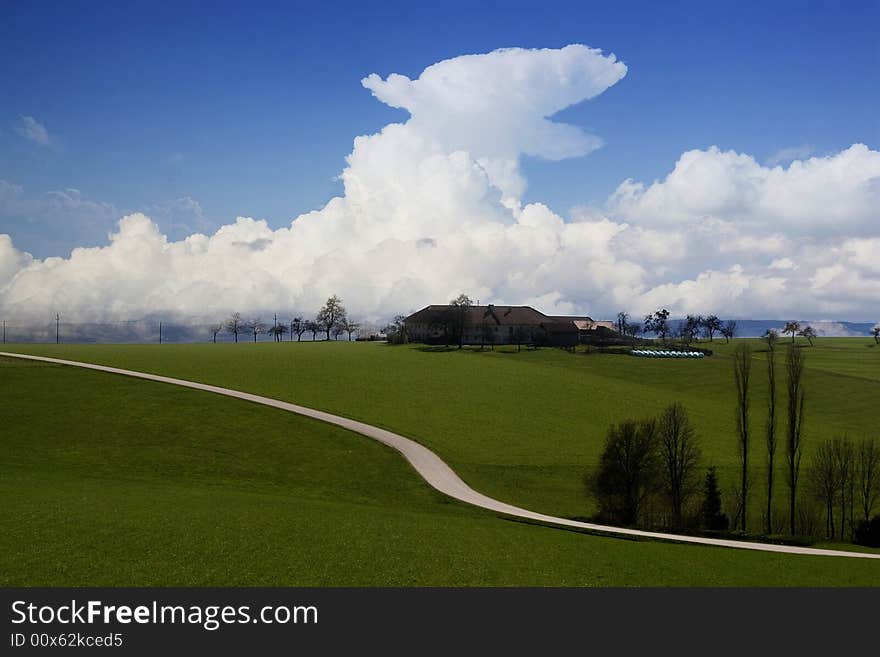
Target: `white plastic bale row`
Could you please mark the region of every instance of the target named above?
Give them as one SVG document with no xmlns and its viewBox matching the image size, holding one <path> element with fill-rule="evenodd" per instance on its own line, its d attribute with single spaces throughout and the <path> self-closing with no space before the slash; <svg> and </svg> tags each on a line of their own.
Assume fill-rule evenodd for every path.
<svg viewBox="0 0 880 657">
<path fill-rule="evenodd" d="M 636 357 L 659 358 L 704 358 L 705 355 L 702 352 L 690 351 L 685 352 L 681 351 L 655 350 L 632 350 L 631 354 Z"/>
</svg>

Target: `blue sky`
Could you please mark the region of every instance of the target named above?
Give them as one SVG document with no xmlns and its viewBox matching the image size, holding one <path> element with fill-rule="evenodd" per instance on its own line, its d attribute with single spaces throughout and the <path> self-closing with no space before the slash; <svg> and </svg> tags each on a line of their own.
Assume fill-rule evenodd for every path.
<svg viewBox="0 0 880 657">
<path fill-rule="evenodd" d="M 274 3 L 18 2 L 4 5 L 0 37 L 0 316 L 132 319 L 151 316 L 215 319 L 231 311 L 310 313 L 332 294 L 342 295 L 352 313 L 375 322 L 468 292 L 475 299 L 606 318 L 623 309 L 637 315 L 665 307 L 675 316 L 696 313 L 745 318 L 878 321 L 880 304 L 880 1 L 863 2 L 443 2 Z"/>
<path fill-rule="evenodd" d="M 576 41 L 614 53 L 628 65 L 627 77 L 599 97 L 566 110 L 556 117 L 602 136 L 606 146 L 586 157 L 556 162 L 527 158 L 522 165 L 529 184 L 524 200 L 541 200 L 563 215 L 575 204 L 601 204 L 625 177 L 650 182 L 667 174 L 683 150 L 713 146 L 749 153 L 763 161 L 779 149 L 806 146 L 820 156 L 862 141 L 872 148 L 880 147 L 880 87 L 878 83 L 880 3 L 700 3 L 437 3 L 260 3 L 257 8 L 241 3 L 75 3 L 6 3 L 0 25 L 0 74 L 6 91 L 0 97 L 0 177 L 34 195 L 67 188 L 124 212 L 154 207 L 187 196 L 201 203 L 208 225 L 220 225 L 240 214 L 264 219 L 281 227 L 303 211 L 319 208 L 342 188 L 333 178 L 341 171 L 355 135 L 373 133 L 389 122 L 406 120 L 407 114 L 377 102 L 358 82 L 369 73 L 417 75 L 427 66 L 442 59 L 508 46 L 557 47 Z M 13 219 L 0 217 L 0 232 L 10 232 L 17 245 L 39 256 L 60 255 L 106 230 L 70 227 L 55 236 L 28 232 Z M 22 138 L 14 128 L 21 116 L 31 116 L 47 128 L 51 140 L 49 147 Z"/>
</svg>

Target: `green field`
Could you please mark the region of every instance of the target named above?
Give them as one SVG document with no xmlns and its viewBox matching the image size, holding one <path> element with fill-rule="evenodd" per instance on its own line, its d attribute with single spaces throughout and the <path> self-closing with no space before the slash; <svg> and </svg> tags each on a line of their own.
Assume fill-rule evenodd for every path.
<svg viewBox="0 0 880 657">
<path fill-rule="evenodd" d="M 872 561 L 773 554 L 601 537 L 515 522 L 451 501 L 428 488 L 396 453 L 356 434 L 288 413 L 206 393 L 74 368 L 0 358 L 4 401 L 0 415 L 4 455 L 0 471 L 0 585 L 796 585 L 880 585 L 880 565 Z M 372 353 L 381 347 L 351 345 L 352 353 Z"/>
<path fill-rule="evenodd" d="M 625 418 L 655 414 L 672 401 L 681 401 L 690 413 L 702 443 L 705 464 L 718 466 L 723 492 L 736 486 L 738 475 L 731 346 L 715 341 L 716 356 L 700 361 L 638 359 L 622 355 L 573 354 L 551 349 L 532 351 L 451 351 L 352 343 L 273 343 L 226 345 L 136 345 L 132 346 L 34 345 L 13 347 L 23 352 L 78 359 L 215 384 L 307 405 L 388 428 L 418 440 L 444 457 L 472 486 L 491 495 L 542 512 L 570 517 L 590 515 L 595 509 L 583 491 L 583 472 L 596 464 L 609 425 Z M 855 438 L 880 431 L 880 350 L 870 338 L 858 339 L 820 339 L 807 351 L 805 445 L 805 465 L 817 443 L 841 432 Z M 756 530 L 760 528 L 764 474 L 763 433 L 766 384 L 764 354 L 758 352 L 754 364 L 753 476 L 755 489 L 751 512 Z M 777 454 L 778 507 L 781 514 L 785 508 L 782 446 Z"/>
</svg>

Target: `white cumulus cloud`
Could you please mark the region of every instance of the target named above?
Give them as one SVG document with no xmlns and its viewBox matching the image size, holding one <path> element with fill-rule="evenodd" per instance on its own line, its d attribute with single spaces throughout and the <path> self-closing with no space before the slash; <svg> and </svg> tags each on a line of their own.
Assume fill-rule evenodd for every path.
<svg viewBox="0 0 880 657">
<path fill-rule="evenodd" d="M 525 183 L 518 164 L 523 154 L 555 159 L 584 155 L 601 144 L 600 138 L 551 119 L 569 105 L 593 98 L 625 76 L 626 67 L 613 56 L 578 44 L 555 50 L 508 49 L 450 59 L 426 68 L 419 77 L 369 75 L 362 82 L 382 102 L 408 110 L 410 119 L 356 139 L 341 176 L 345 194 L 273 231 L 264 220 L 242 217 L 212 232 L 195 201 L 187 198 L 122 218 L 105 245 L 74 249 L 68 258 L 35 259 L 15 248 L 9 238 L 0 239 L 0 313 L 8 317 L 43 317 L 60 310 L 69 319 L 134 319 L 150 314 L 218 319 L 233 310 L 313 313 L 330 294 L 339 294 L 353 315 L 373 322 L 432 303 L 444 302 L 462 291 L 483 302 L 526 303 L 550 313 L 586 313 L 607 319 L 620 309 L 636 314 L 667 306 L 673 313 L 712 312 L 727 316 L 863 318 L 880 314 L 877 230 L 880 184 L 880 153 L 858 143 L 828 157 L 793 160 L 786 168 L 762 166 L 750 155 L 712 148 L 685 152 L 665 179 L 650 184 L 624 180 L 602 210 L 581 208 L 564 218 L 542 203 L 521 204 Z M 156 220 L 200 231 L 179 239 L 162 233 Z M 20 200 L 21 189 L 8 184 L 0 196 Z"/>
</svg>

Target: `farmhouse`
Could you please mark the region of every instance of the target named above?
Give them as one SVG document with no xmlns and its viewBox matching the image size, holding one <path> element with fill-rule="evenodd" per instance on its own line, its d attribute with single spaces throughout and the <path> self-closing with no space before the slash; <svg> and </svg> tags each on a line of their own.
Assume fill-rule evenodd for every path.
<svg viewBox="0 0 880 657">
<path fill-rule="evenodd" d="M 582 332 L 594 331 L 600 326 L 613 329 L 612 322 L 597 321 L 587 316 L 548 316 L 529 306 L 498 306 L 491 304 L 485 306 L 472 305 L 460 316 L 456 315 L 456 307 L 449 305 L 430 305 L 414 313 L 405 319 L 408 338 L 414 342 L 439 343 L 453 339 L 460 329 L 463 344 L 476 344 L 491 343 L 495 344 L 542 343 L 554 346 L 573 346 L 579 343 Z"/>
</svg>

